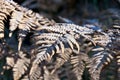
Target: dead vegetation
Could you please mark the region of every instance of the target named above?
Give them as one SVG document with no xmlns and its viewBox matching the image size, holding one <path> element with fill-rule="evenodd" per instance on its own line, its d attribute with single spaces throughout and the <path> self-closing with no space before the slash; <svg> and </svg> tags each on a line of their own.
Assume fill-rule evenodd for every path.
<svg viewBox="0 0 120 80">
<path fill-rule="evenodd" d="M 84 80 L 83 74 L 84 75 L 89 75 L 89 76 L 86 80 L 99 80 L 101 75 L 102 71 L 106 69 L 105 67 L 110 65 L 109 64 L 113 62 L 116 63 L 114 68 L 116 68 L 117 76 L 119 79 L 120 77 L 120 43 L 120 19 L 119 10 L 115 10 L 116 12 L 109 10 L 108 15 L 109 13 L 111 17 L 114 17 L 113 22 L 110 27 L 106 26 L 107 27 L 100 26 L 102 27 L 97 27 L 97 25 L 93 24 L 77 25 L 64 18 L 62 18 L 63 22 L 68 22 L 66 23 L 57 23 L 56 21 L 48 19 L 48 18 L 38 13 L 34 12 L 33 11 L 23 7 L 11 0 L 1 0 L 0 3 L 1 4 L 0 9 L 0 37 L 1 41 L 0 46 L 0 79 L 3 80 Z M 102 20 L 102 18 L 99 19 Z"/>
</svg>

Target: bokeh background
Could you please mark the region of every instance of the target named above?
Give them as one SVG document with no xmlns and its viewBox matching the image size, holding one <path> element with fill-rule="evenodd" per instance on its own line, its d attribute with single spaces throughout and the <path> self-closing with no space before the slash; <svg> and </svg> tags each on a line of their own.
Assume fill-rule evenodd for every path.
<svg viewBox="0 0 120 80">
<path fill-rule="evenodd" d="M 107 13 L 109 16 L 109 12 L 107 10 L 111 9 L 115 10 L 113 9 L 120 9 L 120 1 L 118 0 L 13 0 L 15 1 L 23 6 L 24 6 L 33 10 L 36 12 L 40 13 L 46 16 L 57 20 L 55 21 L 59 20 L 55 18 L 57 18 L 59 16 L 69 19 L 78 24 L 82 24 L 86 19 L 98 19 L 104 17 Z"/>
</svg>

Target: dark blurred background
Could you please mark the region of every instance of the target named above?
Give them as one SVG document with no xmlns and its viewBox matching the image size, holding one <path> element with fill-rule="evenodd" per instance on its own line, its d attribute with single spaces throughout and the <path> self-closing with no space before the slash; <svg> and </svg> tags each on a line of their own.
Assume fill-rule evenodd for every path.
<svg viewBox="0 0 120 80">
<path fill-rule="evenodd" d="M 42 14 L 53 19 L 57 19 L 55 20 L 58 21 L 57 17 L 60 16 L 64 18 L 66 18 L 71 20 L 78 24 L 84 23 L 83 22 L 85 18 L 85 20 L 88 19 L 98 19 L 103 16 L 104 17 L 105 10 L 107 15 L 108 14 L 110 13 L 107 13 L 107 10 L 110 9 L 120 9 L 120 1 L 118 0 L 13 0 L 15 1 L 19 4 L 21 4 L 21 5 L 33 10 L 34 11 Z"/>
</svg>

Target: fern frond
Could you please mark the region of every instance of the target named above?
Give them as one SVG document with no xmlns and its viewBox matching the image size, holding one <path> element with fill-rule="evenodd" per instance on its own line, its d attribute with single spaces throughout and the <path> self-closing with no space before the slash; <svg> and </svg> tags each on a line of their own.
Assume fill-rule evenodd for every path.
<svg viewBox="0 0 120 80">
<path fill-rule="evenodd" d="M 76 33 L 76 34 L 83 35 L 87 34 L 85 35 L 90 34 L 91 34 L 95 31 L 94 30 L 84 27 L 78 25 L 65 23 L 56 23 L 55 25 L 51 26 L 44 26 L 40 27 L 39 31 L 40 30 L 45 29 L 45 30 L 49 30 L 55 32 L 57 32 L 63 34 L 67 33 L 72 34 L 72 35 Z"/>
<path fill-rule="evenodd" d="M 54 33 L 40 33 L 42 32 L 38 33 L 40 32 L 36 33 L 33 35 L 33 42 L 35 42 L 35 45 L 50 44 L 51 44 L 55 42 L 55 41 L 59 39 L 60 36 L 61 38 L 62 34 Z"/>
<path fill-rule="evenodd" d="M 70 64 L 71 62 L 73 69 L 74 74 L 75 73 L 77 80 L 82 80 L 83 70 L 84 72 L 85 67 L 86 67 L 84 62 L 89 61 L 88 56 L 86 54 L 82 53 L 81 53 L 77 55 L 72 55 L 70 60 Z"/>
<path fill-rule="evenodd" d="M 105 49 L 100 50 L 101 48 L 99 49 L 99 48 L 98 49 L 95 49 L 95 52 L 97 50 L 98 52 L 92 56 L 91 61 L 90 61 L 90 65 L 89 65 L 90 69 L 89 69 L 89 73 L 90 73 L 92 80 L 99 80 L 100 74 L 102 70 L 106 65 L 108 65 L 114 58 L 117 55 L 114 52 L 110 52 L 109 50 L 105 50 Z M 99 50 L 100 50 L 100 51 Z"/>
<path fill-rule="evenodd" d="M 15 61 L 14 57 L 7 57 L 6 59 L 6 63 L 9 68 L 12 67 L 14 67 L 15 63 Z"/>
<path fill-rule="evenodd" d="M 10 23 L 9 31 L 10 29 L 9 37 L 13 36 L 12 35 L 12 32 L 17 29 L 17 28 L 19 25 L 19 24 L 23 17 L 23 13 L 19 11 L 14 11 L 11 16 Z"/>
<path fill-rule="evenodd" d="M 120 53 L 119 51 L 117 57 L 116 55 L 117 65 L 117 78 L 120 79 Z"/>
<path fill-rule="evenodd" d="M 58 76 L 58 74 L 52 73 L 50 73 L 46 66 L 43 67 L 44 71 L 44 80 L 60 80 Z"/>
<path fill-rule="evenodd" d="M 42 74 L 43 76 L 42 71 L 42 66 L 41 68 L 38 64 L 34 64 L 34 66 L 33 64 L 30 70 L 29 77 L 30 80 L 38 80 L 41 79 L 39 80 L 43 79 L 43 78 Z"/>
<path fill-rule="evenodd" d="M 95 34 L 94 33 L 93 39 L 96 44 L 100 46 L 104 46 L 104 47 L 108 45 L 108 44 L 112 42 L 111 39 L 111 37 L 107 34 L 103 32 L 101 33 L 97 34 L 99 33 Z"/>
<path fill-rule="evenodd" d="M 64 53 L 58 53 L 58 55 L 55 55 L 58 57 L 52 57 L 56 59 L 54 62 L 55 63 L 54 66 L 54 71 L 53 69 L 51 73 L 53 73 L 54 72 L 61 67 L 63 64 L 64 66 L 64 63 L 68 61 L 70 59 L 70 55 L 73 53 L 71 49 L 69 48 L 65 48 L 65 49 Z"/>
<path fill-rule="evenodd" d="M 50 60 L 54 54 L 59 53 L 63 53 L 64 55 L 65 47 L 66 49 L 69 45 L 72 50 L 72 51 L 76 52 L 74 51 L 78 52 L 77 51 L 79 52 L 79 45 L 76 40 L 75 40 L 73 36 L 68 35 L 64 35 L 61 37 L 56 41 L 54 41 L 54 43 L 49 46 L 45 47 L 43 46 L 43 49 L 41 49 L 42 47 L 40 49 L 38 46 L 38 50 L 36 51 L 38 51 L 36 57 L 35 62 L 39 63 L 44 60 Z M 77 48 L 77 50 L 74 48 L 73 47 L 75 43 L 75 47 Z M 42 43 L 40 42 L 39 44 L 44 44 L 44 42 Z M 66 42 L 70 41 L 69 42 L 69 43 Z M 70 46 L 69 44 L 70 42 Z"/>
<path fill-rule="evenodd" d="M 58 70 L 58 72 L 60 79 L 69 80 L 77 80 L 75 73 L 72 71 L 72 66 L 69 61 L 65 62 Z"/>
<path fill-rule="evenodd" d="M 1 7 L 0 5 L 0 39 L 3 38 L 4 38 L 4 29 L 5 25 L 4 27 L 4 21 L 8 20 L 7 19 L 7 16 L 10 16 L 10 12 L 11 13 L 13 9 L 14 9 L 16 8 L 10 5 L 8 4 L 10 3 L 5 0 L 1 0 L 0 3 Z"/>
<path fill-rule="evenodd" d="M 20 44 L 24 38 L 25 36 L 26 38 L 27 33 L 33 31 L 34 30 L 38 30 L 38 28 L 44 25 L 48 25 L 46 26 L 51 25 L 55 24 L 54 23 L 54 21 L 51 21 L 44 17 L 38 14 L 31 11 L 32 10 L 27 10 L 25 14 L 24 13 L 24 17 L 20 23 L 18 27 L 21 31 L 20 31 L 18 35 L 19 37 L 19 43 L 20 41 Z M 21 44 L 19 46 L 19 51 L 20 49 Z M 23 28 L 23 26 L 24 26 L 24 27 Z"/>
<path fill-rule="evenodd" d="M 20 80 L 29 80 L 29 79 L 28 75 L 26 75 Z"/>
<path fill-rule="evenodd" d="M 21 51 L 19 54 L 20 59 L 19 57 L 13 68 L 13 76 L 14 80 L 17 80 L 21 78 L 23 74 L 24 75 L 26 72 L 27 70 L 28 72 L 29 63 L 30 65 L 30 60 L 25 57 L 25 53 L 24 55 Z"/>
<path fill-rule="evenodd" d="M 81 26 L 71 23 L 70 24 L 66 23 L 58 23 L 43 16 L 19 5 L 12 0 L 0 0 L 0 39 L 4 38 L 5 25 L 4 20 L 5 21 L 10 21 L 10 23 L 8 22 L 8 27 L 10 31 L 9 36 L 10 37 L 11 37 L 13 32 L 17 30 L 18 42 L 18 48 L 19 54 L 15 55 L 16 51 L 12 50 L 14 52 L 12 53 L 8 51 L 10 51 L 8 47 L 6 46 L 7 42 L 5 43 L 0 44 L 0 58 L 5 58 L 7 68 L 4 70 L 8 70 L 12 69 L 13 73 L 13 79 L 16 80 L 22 79 L 25 80 L 25 79 L 30 80 L 59 80 L 59 76 L 62 79 L 68 78 L 66 79 L 71 80 L 80 80 L 84 70 L 86 62 L 89 61 L 88 56 L 85 54 L 80 53 L 80 52 L 84 52 L 89 54 L 89 52 L 95 53 L 90 60 L 89 71 L 92 80 L 98 80 L 101 72 L 104 66 L 108 65 L 114 58 L 117 59 L 118 66 L 119 64 L 119 53 L 116 52 L 119 51 L 120 43 L 119 45 L 120 39 L 120 32 L 119 21 L 115 22 L 112 28 L 106 31 L 106 33 L 101 30 L 100 31 L 90 28 L 91 25 Z M 34 51 L 28 50 L 30 53 L 28 54 L 30 57 L 26 56 L 27 54 L 21 52 L 21 48 L 23 40 L 24 40 L 29 33 L 30 33 L 30 38 L 32 34 L 32 39 L 30 39 L 30 41 L 33 39 L 29 47 Z M 94 49 L 90 52 L 90 50 L 94 47 L 93 44 L 101 48 Z M 120 17 L 118 14 L 120 14 L 113 11 L 112 13 L 117 14 L 117 17 Z M 26 50 L 26 45 L 25 47 L 23 46 Z M 88 47 L 90 49 L 87 51 Z M 119 70 L 118 68 L 118 72 L 119 74 Z M 7 38 L 6 41 L 8 40 Z M 90 42 L 89 44 L 87 43 Z"/>
<path fill-rule="evenodd" d="M 0 23 L 1 27 L 0 28 L 0 37 L 3 38 L 4 38 L 4 24 L 3 20 L 4 22 L 6 18 L 7 20 L 7 16 L 10 16 L 11 20 L 10 18 L 10 24 L 9 31 L 10 29 L 9 37 L 11 37 L 14 30 L 15 31 L 18 27 L 18 30 L 20 30 L 18 34 L 18 39 L 19 43 L 18 48 L 19 51 L 22 44 L 22 42 L 26 36 L 28 32 L 32 31 L 33 30 L 37 30 L 37 28 L 44 25 L 48 26 L 49 25 L 53 25 L 55 22 L 52 20 L 48 20 L 50 19 L 43 17 L 45 16 L 40 15 L 37 13 L 33 12 L 33 11 L 26 8 L 22 7 L 13 1 L 11 0 L 1 0 L 0 5 L 1 3 L 0 12 L 0 17 L 1 15 L 0 20 L 1 25 Z"/>
<path fill-rule="evenodd" d="M 11 16 L 9 16 L 13 19 L 10 20 L 10 32 L 9 36 L 12 36 L 12 33 L 17 27 L 19 31 L 18 36 L 19 45 L 18 43 L 18 49 L 19 51 L 22 44 L 22 40 L 23 41 L 27 34 L 28 33 L 34 31 L 38 31 L 45 30 L 53 32 L 55 32 L 63 34 L 69 33 L 73 35 L 77 33 L 78 34 L 81 36 L 82 36 L 92 41 L 92 39 L 91 39 L 87 36 L 85 35 L 90 34 L 94 32 L 94 30 L 84 27 L 79 26 L 74 24 L 64 24 L 66 23 L 58 24 L 56 23 L 52 20 L 48 20 L 50 19 L 43 17 L 45 16 L 40 15 L 37 13 L 35 13 L 31 10 L 27 9 L 23 7 L 22 7 L 13 1 L 3 1 L 3 3 L 8 3 L 8 6 L 11 6 L 15 8 L 11 9 L 10 10 L 9 15 L 11 12 Z M 18 19 L 19 14 L 20 16 Z M 14 26 L 16 27 L 13 27 Z"/>
</svg>

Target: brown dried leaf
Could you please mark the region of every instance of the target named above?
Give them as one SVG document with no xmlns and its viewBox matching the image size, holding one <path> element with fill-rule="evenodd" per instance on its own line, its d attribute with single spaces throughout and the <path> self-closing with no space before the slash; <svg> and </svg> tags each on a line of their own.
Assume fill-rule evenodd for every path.
<svg viewBox="0 0 120 80">
<path fill-rule="evenodd" d="M 24 54 L 22 56 L 20 52 L 21 57 L 20 55 L 21 58 L 18 58 L 17 62 L 16 63 L 13 68 L 13 74 L 14 80 L 18 80 L 22 77 L 21 76 L 25 74 L 28 69 L 30 61 L 30 60 L 26 58 Z M 23 58 L 23 56 L 24 56 L 24 57 Z"/>
</svg>

